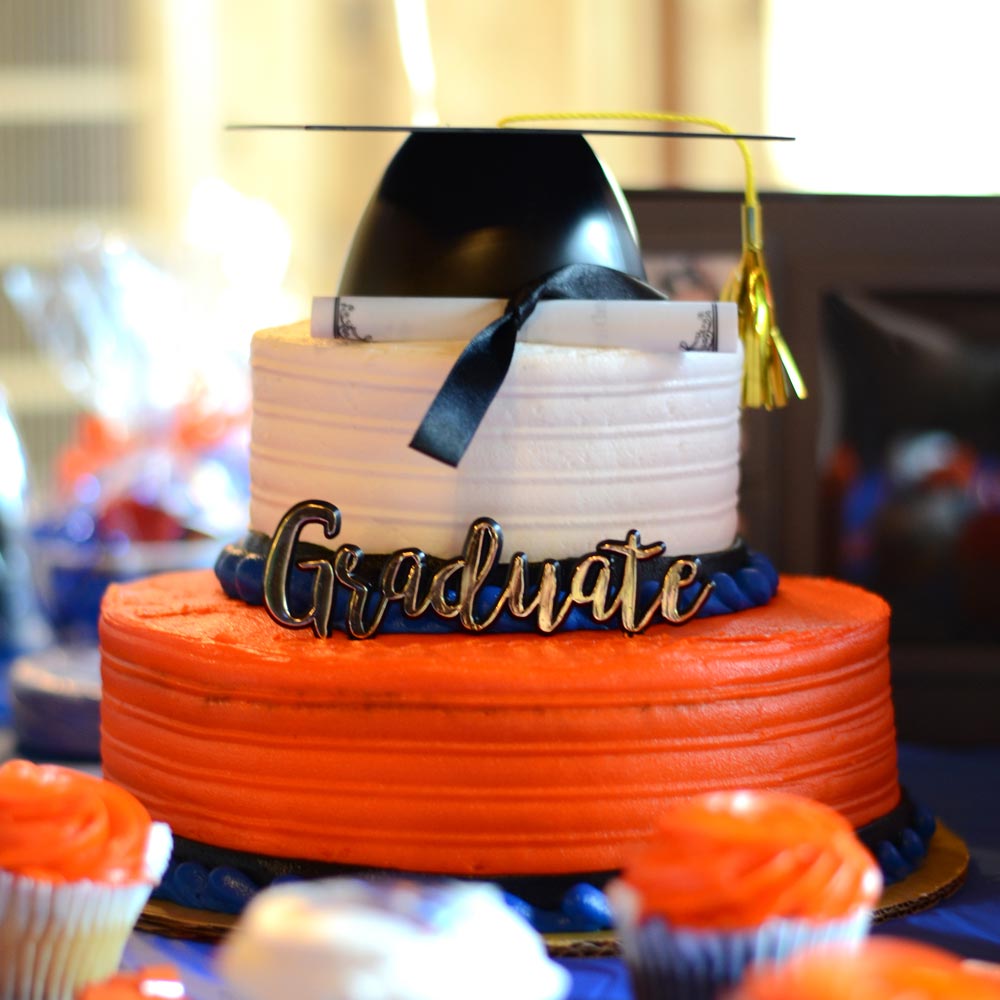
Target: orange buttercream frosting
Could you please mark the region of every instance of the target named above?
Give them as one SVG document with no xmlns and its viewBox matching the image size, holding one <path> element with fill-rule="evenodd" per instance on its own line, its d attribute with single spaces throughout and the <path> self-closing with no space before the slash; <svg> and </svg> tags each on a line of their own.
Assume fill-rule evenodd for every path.
<svg viewBox="0 0 1000 1000">
<path fill-rule="evenodd" d="M 73 882 L 83 880 L 114 884 L 132 883 L 146 881 L 146 850 L 151 821 L 148 811 L 133 795 L 109 782 L 68 768 L 51 765 L 37 765 L 24 760 L 13 760 L 0 765 L 0 870 L 49 882 Z"/>
<path fill-rule="evenodd" d="M 889 608 L 880 598 L 839 582 L 786 576 L 770 605 L 736 614 L 650 628 L 639 636 L 581 631 L 563 634 L 385 635 L 366 641 L 281 628 L 259 609 L 225 597 L 210 570 L 157 576 L 107 590 L 102 609 L 102 759 L 106 777 L 131 791 L 181 838 L 261 854 L 417 871 L 475 875 L 611 871 L 645 842 L 667 803 L 711 789 L 778 788 L 824 801 L 858 827 L 894 809 L 899 799 L 888 655 Z"/>
<path fill-rule="evenodd" d="M 804 953 L 779 966 L 761 967 L 749 975 L 740 988 L 728 996 L 729 1000 L 882 1000 L 1000 1000 L 1000 966 L 993 971 L 935 947 L 894 938 L 871 938 L 857 949 L 827 948 Z"/>
<path fill-rule="evenodd" d="M 820 921 L 848 916 L 861 908 L 874 908 L 883 885 L 878 865 L 856 836 L 849 823 L 838 812 L 812 800 L 787 794 L 738 791 L 705 794 L 675 804 L 664 811 L 652 842 L 626 864 L 622 880 L 637 892 L 641 916 L 657 915 L 678 927 L 720 930 L 748 929 L 774 917 Z"/>
<path fill-rule="evenodd" d="M 76 1000 L 182 1000 L 186 993 L 178 971 L 175 967 L 169 964 L 164 964 L 146 967 L 140 970 L 120 973 L 104 981 L 90 984 L 77 993 Z"/>
</svg>

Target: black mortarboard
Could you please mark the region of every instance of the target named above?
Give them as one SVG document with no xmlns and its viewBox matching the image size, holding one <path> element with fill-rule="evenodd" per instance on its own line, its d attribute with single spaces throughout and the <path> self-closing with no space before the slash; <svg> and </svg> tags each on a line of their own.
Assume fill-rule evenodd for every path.
<svg viewBox="0 0 1000 1000">
<path fill-rule="evenodd" d="M 619 187 L 584 137 L 591 134 L 651 137 L 720 138 L 716 133 L 597 128 L 533 127 L 474 128 L 443 126 L 295 125 L 248 125 L 231 127 L 318 131 L 410 132 L 390 162 L 357 227 L 340 282 L 339 293 L 346 296 L 419 296 L 507 298 L 532 281 L 569 264 L 601 265 L 641 280 L 646 279 L 631 213 Z"/>
</svg>

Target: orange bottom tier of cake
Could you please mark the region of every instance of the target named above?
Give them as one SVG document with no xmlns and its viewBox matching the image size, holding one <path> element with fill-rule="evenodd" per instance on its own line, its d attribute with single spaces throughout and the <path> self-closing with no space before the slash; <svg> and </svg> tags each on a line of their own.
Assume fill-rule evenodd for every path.
<svg viewBox="0 0 1000 1000">
<path fill-rule="evenodd" d="M 612 870 L 649 834 L 665 801 L 718 788 L 778 788 L 823 800 L 860 826 L 892 810 L 899 800 L 888 656 L 888 607 L 880 598 L 839 582 L 803 577 L 783 577 L 776 599 L 761 609 L 673 626 L 663 624 L 635 637 L 614 632 L 531 635 L 382 636 L 362 641 L 283 629 L 259 609 L 226 598 L 210 570 L 166 575 L 109 589 L 101 623 L 103 688 L 102 751 L 105 776 L 129 789 L 180 836 L 214 845 L 270 855 L 417 871 L 470 875 L 533 874 Z"/>
</svg>

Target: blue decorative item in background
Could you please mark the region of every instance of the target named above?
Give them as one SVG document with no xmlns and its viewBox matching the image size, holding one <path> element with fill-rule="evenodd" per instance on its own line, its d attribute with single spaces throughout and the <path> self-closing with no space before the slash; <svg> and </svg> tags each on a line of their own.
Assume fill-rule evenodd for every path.
<svg viewBox="0 0 1000 1000">
<path fill-rule="evenodd" d="M 11 662 L 20 654 L 42 647 L 49 639 L 48 631 L 35 603 L 35 592 L 32 584 L 29 559 L 25 545 L 27 517 L 26 509 L 27 473 L 23 449 L 3 395 L 0 390 L 0 725 L 10 723 L 7 675 Z"/>
<path fill-rule="evenodd" d="M 40 651 L 19 656 L 10 667 L 8 685 L 11 715 L 19 749 L 22 754 L 54 759 L 97 762 L 100 758 L 100 659 L 96 644 L 54 645 Z"/>
</svg>

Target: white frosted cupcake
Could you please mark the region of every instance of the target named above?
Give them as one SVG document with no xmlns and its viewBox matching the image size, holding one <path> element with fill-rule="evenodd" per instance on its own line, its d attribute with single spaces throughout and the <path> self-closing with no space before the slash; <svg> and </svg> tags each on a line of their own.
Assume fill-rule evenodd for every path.
<svg viewBox="0 0 1000 1000">
<path fill-rule="evenodd" d="M 298 1000 L 497 1000 L 560 1000 L 569 990 L 567 970 L 548 959 L 541 937 L 505 904 L 499 891 L 491 885 L 453 882 L 429 885 L 397 880 L 372 882 L 344 878 L 272 886 L 255 897 L 219 950 L 218 969 L 228 989 L 241 1000 L 268 1000 L 291 994 Z"/>
<path fill-rule="evenodd" d="M 101 779 L 66 768 L 14 760 L 0 767 L 0 1000 L 35 998 L 70 1000 L 83 985 L 107 977 L 118 969 L 126 940 L 169 859 L 172 843 L 168 827 L 151 821 L 148 812 L 131 794 Z"/>
<path fill-rule="evenodd" d="M 845 818 L 825 805 L 793 795 L 741 791 L 706 794 L 679 802 L 666 810 L 649 845 L 628 861 L 620 878 L 607 891 L 637 1000 L 664 997 L 709 1000 L 740 979 L 746 969 L 755 964 L 780 962 L 803 949 L 825 944 L 854 945 L 865 937 L 882 885 L 880 870 Z"/>
</svg>

